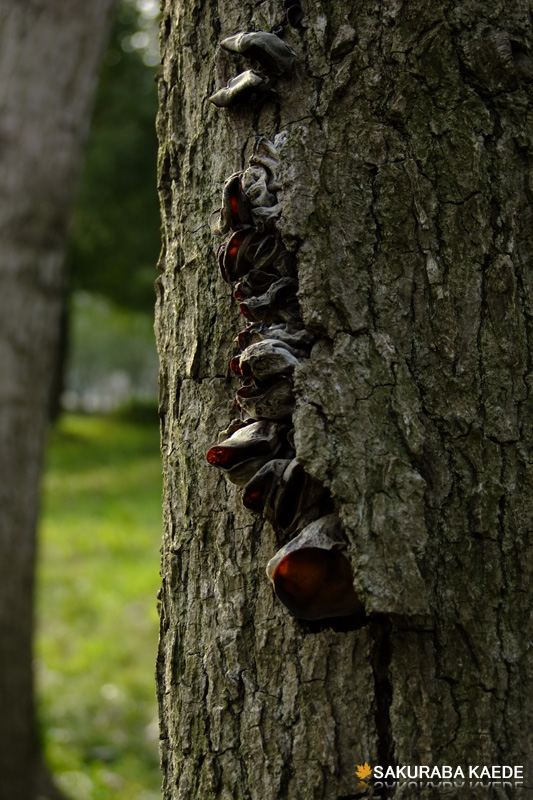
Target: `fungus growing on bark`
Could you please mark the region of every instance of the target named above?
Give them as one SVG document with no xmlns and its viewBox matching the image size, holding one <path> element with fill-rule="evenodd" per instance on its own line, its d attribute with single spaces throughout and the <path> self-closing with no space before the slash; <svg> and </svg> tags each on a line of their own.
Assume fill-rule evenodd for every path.
<svg viewBox="0 0 533 800">
<path fill-rule="evenodd" d="M 218 247 L 217 258 L 223 279 L 227 282 L 233 283 L 250 270 L 252 265 L 250 258 L 255 250 L 257 243 L 257 239 L 260 236 L 254 228 L 244 228 L 234 232 L 226 243 L 223 243 Z"/>
<path fill-rule="evenodd" d="M 272 284 L 264 294 L 250 297 L 238 305 L 245 319 L 255 322 L 273 323 L 282 322 L 297 322 L 301 320 L 301 312 L 296 295 L 297 283 L 295 279 L 284 277 Z"/>
<path fill-rule="evenodd" d="M 297 295 L 294 254 L 284 248 L 273 222 L 282 210 L 276 196 L 279 159 L 275 145 L 263 137 L 257 137 L 247 170 L 231 175 L 224 185 L 221 209 L 212 216 L 211 230 L 218 235 L 233 232 L 218 249 L 217 258 L 223 279 L 234 284 L 234 296 L 249 325 L 236 336 L 241 352 L 231 360 L 230 369 L 243 380 L 234 400 L 242 420 L 234 420 L 207 454 L 207 461 L 222 470 L 230 481 L 243 487 L 242 505 L 272 522 L 287 534 L 303 528 L 300 534 L 279 551 L 268 564 L 267 572 L 281 601 L 298 617 L 310 621 L 344 617 L 357 627 L 365 617 L 362 603 L 354 591 L 350 564 L 344 554 L 338 519 L 332 515 L 324 516 L 332 506 L 328 491 L 307 473 L 295 457 L 294 432 L 290 422 L 295 403 L 291 375 L 302 358 L 307 358 L 316 336 L 304 327 Z M 237 52 L 251 34 L 240 34 L 225 41 Z M 273 34 L 256 37 L 255 41 L 269 41 Z M 254 53 L 252 45 L 245 52 Z"/>
<path fill-rule="evenodd" d="M 272 265 L 282 249 L 282 246 L 278 238 L 271 235 L 264 235 L 258 243 L 256 250 L 253 257 L 253 265 L 255 269 L 260 269 L 262 270 Z"/>
<path fill-rule="evenodd" d="M 241 172 L 232 175 L 225 181 L 222 194 L 222 203 L 221 208 L 216 211 L 211 215 L 210 224 L 211 232 L 215 235 L 222 235 L 231 230 L 235 231 L 250 225 L 251 221 L 251 212 L 249 202 L 246 196 L 242 190 L 241 181 Z"/>
<path fill-rule="evenodd" d="M 238 373 L 246 377 L 253 377 L 261 381 L 267 381 L 275 377 L 292 373 L 300 361 L 285 344 L 274 339 L 267 339 L 247 347 L 235 360 L 238 364 Z"/>
<path fill-rule="evenodd" d="M 265 293 L 268 289 L 279 277 L 262 270 L 251 269 L 236 286 L 233 295 L 235 299 L 240 300 L 255 296 L 259 296 Z"/>
<path fill-rule="evenodd" d="M 244 487 L 242 499 L 243 505 L 250 510 L 263 515 L 267 519 L 274 519 L 274 502 L 280 479 L 290 463 L 290 459 L 274 459 L 265 464 L 251 479 Z"/>
<path fill-rule="evenodd" d="M 277 277 L 291 277 L 294 273 L 292 255 L 283 249 L 279 242 L 273 236 L 261 234 L 256 228 L 243 224 L 239 229 L 235 230 L 228 240 L 220 245 L 217 252 L 217 258 L 223 279 L 231 283 L 235 282 L 253 270 L 258 271 L 263 271 L 267 269 Z M 222 209 L 213 214 L 212 225 L 213 229 L 222 232 L 229 230 L 230 225 L 222 222 Z"/>
<path fill-rule="evenodd" d="M 280 447 L 281 441 L 280 435 L 281 431 L 280 426 L 275 423 L 265 420 L 261 420 L 246 425 L 235 430 L 228 436 L 208 450 L 206 458 L 209 463 L 225 471 L 229 470 L 247 460 L 265 456 L 267 460 L 274 457 Z"/>
<path fill-rule="evenodd" d="M 258 386 L 251 382 L 244 385 L 236 392 L 235 403 L 242 409 L 255 419 L 282 420 L 290 417 L 294 409 L 294 397 L 292 383 L 289 379 L 284 379 L 266 387 Z"/>
<path fill-rule="evenodd" d="M 270 182 L 272 177 L 262 164 L 254 167 L 248 167 L 244 172 L 242 178 L 242 184 L 243 190 L 247 195 L 253 206 L 272 206 L 276 205 L 276 197 L 271 189 Z"/>
<path fill-rule="evenodd" d="M 304 525 L 321 514 L 320 509 L 326 494 L 324 487 L 308 475 L 296 459 L 276 459 L 267 463 L 252 477 L 243 489 L 243 505 L 251 510 L 261 514 L 267 519 L 274 521 L 283 530 L 293 530 Z"/>
<path fill-rule="evenodd" d="M 324 514 L 324 507 L 327 503 L 327 492 L 323 486 L 309 475 L 297 459 L 292 459 L 280 479 L 274 502 L 274 517 L 277 523 L 282 529 L 293 531 L 302 527 L 309 522 Z"/>
<path fill-rule="evenodd" d="M 296 57 L 295 51 L 281 40 L 276 34 L 262 31 L 254 32 L 241 32 L 223 39 L 221 44 L 226 50 L 244 55 L 256 61 L 265 69 L 275 75 L 280 75 L 290 69 Z"/>
<path fill-rule="evenodd" d="M 315 335 L 309 331 L 300 323 L 291 323 L 272 325 L 267 325 L 263 323 L 251 323 L 247 328 L 237 334 L 236 340 L 241 351 L 251 344 L 270 338 L 278 340 L 288 345 L 302 358 L 308 356 L 307 349 L 310 348 L 315 339 Z"/>
<path fill-rule="evenodd" d="M 275 142 L 271 142 L 267 137 L 259 135 L 255 137 L 254 147 L 249 160 L 250 167 L 259 166 L 263 168 L 270 176 L 268 183 L 269 190 L 273 192 L 277 191 L 280 187 L 277 181 L 277 173 L 279 162 L 278 150 Z M 281 134 L 274 138 L 280 143 L 286 139 Z"/>
<path fill-rule="evenodd" d="M 252 70 L 248 70 L 229 80 L 227 85 L 219 90 L 209 97 L 209 101 L 214 105 L 220 108 L 226 108 L 234 105 L 244 100 L 254 92 L 266 86 L 266 80 L 261 76 Z"/>
<path fill-rule="evenodd" d="M 296 617 L 306 620 L 318 620 L 358 614 L 364 611 L 362 602 L 354 590 L 352 570 L 348 560 L 341 550 L 343 545 L 339 538 L 339 526 L 337 518 L 332 514 L 310 524 L 294 539 L 286 545 L 269 561 L 266 572 L 278 597 Z"/>
</svg>

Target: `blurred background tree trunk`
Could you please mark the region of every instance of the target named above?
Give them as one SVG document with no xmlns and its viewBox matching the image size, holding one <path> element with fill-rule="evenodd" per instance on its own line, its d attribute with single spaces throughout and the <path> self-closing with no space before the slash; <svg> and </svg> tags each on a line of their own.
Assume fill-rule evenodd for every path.
<svg viewBox="0 0 533 800">
<path fill-rule="evenodd" d="M 0 797 L 23 800 L 58 796 L 42 764 L 35 722 L 32 667 L 33 591 L 36 528 L 39 504 L 39 482 L 59 340 L 61 315 L 65 297 L 64 261 L 67 225 L 88 124 L 99 65 L 108 30 L 112 0 L 99 0 L 89 3 L 60 0 L 6 0 L 0 10 L 0 247 L 0 476 Z"/>
<path fill-rule="evenodd" d="M 162 567 L 161 642 L 157 674 L 161 721 L 165 800 L 271 798 L 303 800 L 373 795 L 356 777 L 356 764 L 522 764 L 531 777 L 533 744 L 531 675 L 532 495 L 531 313 L 532 309 L 531 116 L 532 32 L 527 1 L 504 6 L 472 0 L 456 3 L 304 1 L 302 27 L 285 29 L 284 38 L 299 54 L 295 70 L 277 81 L 275 97 L 225 110 L 214 109 L 206 98 L 249 64 L 218 48 L 221 38 L 242 30 L 272 30 L 285 19 L 282 0 L 260 2 L 163 3 L 160 135 L 160 189 L 164 234 L 156 325 L 161 359 L 161 400 L 165 524 Z M 263 570 L 281 544 L 272 529 L 241 507 L 240 493 L 205 461 L 205 453 L 231 418 L 233 337 L 244 325 L 228 288 L 218 276 L 208 218 L 219 204 L 223 179 L 245 166 L 255 134 L 273 135 L 287 130 L 287 142 L 281 154 L 283 216 L 279 225 L 286 245 L 297 252 L 300 300 L 306 324 L 320 336 L 309 360 L 297 371 L 296 450 L 306 469 L 330 489 L 346 531 L 356 584 L 371 618 L 368 626 L 351 632 L 313 632 L 276 601 Z M 395 797 L 434 796 L 411 787 L 397 790 Z"/>
</svg>

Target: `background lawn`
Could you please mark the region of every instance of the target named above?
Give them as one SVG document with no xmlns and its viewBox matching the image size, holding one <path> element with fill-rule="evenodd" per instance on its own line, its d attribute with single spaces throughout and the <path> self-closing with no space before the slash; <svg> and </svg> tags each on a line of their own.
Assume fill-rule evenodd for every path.
<svg viewBox="0 0 533 800">
<path fill-rule="evenodd" d="M 64 415 L 52 434 L 44 485 L 37 591 L 38 636 L 36 646 L 40 723 L 48 761 L 60 787 L 75 800 L 160 800 L 160 782 L 157 746 L 158 733 L 154 687 L 154 670 L 157 642 L 156 594 L 159 584 L 159 556 L 161 521 L 161 472 L 156 415 L 152 414 L 149 422 L 134 422 L 124 417 Z"/>
</svg>

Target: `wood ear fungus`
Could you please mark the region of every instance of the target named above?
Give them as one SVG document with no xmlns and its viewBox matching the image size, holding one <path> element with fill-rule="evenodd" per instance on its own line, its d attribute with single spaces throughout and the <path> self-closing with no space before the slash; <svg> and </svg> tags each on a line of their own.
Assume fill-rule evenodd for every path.
<svg viewBox="0 0 533 800">
<path fill-rule="evenodd" d="M 354 588 L 352 571 L 349 561 L 342 552 L 342 544 L 338 537 L 337 531 L 338 519 L 331 514 L 308 525 L 299 535 L 283 548 L 269 561 L 266 571 L 278 597 L 297 618 L 311 621 L 358 614 L 363 611 L 363 605 Z"/>
<path fill-rule="evenodd" d="M 226 438 L 209 449 L 206 456 L 208 463 L 223 470 L 229 481 L 243 487 L 264 464 L 273 459 L 283 444 L 283 434 L 286 428 L 269 421 L 261 420 L 236 429 Z"/>
<path fill-rule="evenodd" d="M 243 488 L 242 501 L 245 507 L 269 520 L 284 537 L 302 531 L 268 562 L 267 573 L 279 598 L 297 618 L 311 621 L 350 616 L 350 624 L 358 626 L 366 619 L 361 601 L 354 590 L 351 566 L 344 553 L 339 520 L 333 515 L 327 515 L 333 504 L 328 491 L 307 473 L 295 457 L 294 434 L 291 419 L 295 404 L 292 376 L 301 359 L 308 357 L 316 336 L 303 325 L 297 294 L 298 285 L 293 254 L 286 250 L 276 229 L 276 220 L 282 210 L 276 194 L 279 188 L 277 173 L 279 160 L 276 145 L 263 137 L 257 137 L 247 170 L 231 175 L 224 185 L 221 209 L 212 215 L 211 228 L 215 235 L 230 235 L 218 249 L 217 258 L 223 279 L 235 285 L 232 292 L 249 324 L 236 338 L 241 353 L 232 359 L 230 369 L 242 382 L 233 401 L 242 419 L 233 421 L 207 453 L 207 461 L 222 470 L 231 482 Z M 221 44 L 230 50 L 247 54 L 272 70 L 288 68 L 295 56 L 274 34 L 248 33 L 229 37 Z M 278 59 L 276 68 L 269 63 L 271 58 Z M 283 135 L 279 135 L 274 142 L 284 143 Z M 296 1 L 287 8 L 299 10 Z"/>
<path fill-rule="evenodd" d="M 230 469 L 238 463 L 248 459 L 266 454 L 273 457 L 279 448 L 280 444 L 279 426 L 271 422 L 262 420 L 244 426 L 233 431 L 230 436 L 208 450 L 207 459 L 209 463 L 222 469 Z"/>
<path fill-rule="evenodd" d="M 240 349 L 243 350 L 251 344 L 261 341 L 267 338 L 272 338 L 287 344 L 300 358 L 304 358 L 308 355 L 307 350 L 311 347 L 316 337 L 301 324 L 297 323 L 287 324 L 267 325 L 263 323 L 251 323 L 247 328 L 237 334 L 236 340 Z"/>
<path fill-rule="evenodd" d="M 294 397 L 291 379 L 282 379 L 270 386 L 259 386 L 252 382 L 244 385 L 236 392 L 235 404 L 255 419 L 284 420 L 290 417 L 294 409 Z"/>
<path fill-rule="evenodd" d="M 242 178 L 242 184 L 243 188 L 253 205 L 257 207 L 266 207 L 276 205 L 276 197 L 272 190 L 272 188 L 269 184 L 269 174 L 263 166 L 250 167 L 244 171 Z"/>
<path fill-rule="evenodd" d="M 236 286 L 233 295 L 236 300 L 240 300 L 255 296 L 259 296 L 265 293 L 272 284 L 276 282 L 278 276 L 272 274 L 261 270 L 251 269 Z"/>
<path fill-rule="evenodd" d="M 274 459 L 265 464 L 250 480 L 244 487 L 242 499 L 243 505 L 250 510 L 263 515 L 267 519 L 274 519 L 274 503 L 279 481 L 290 463 L 290 459 Z"/>
<path fill-rule="evenodd" d="M 297 283 L 293 278 L 280 278 L 268 288 L 264 294 L 257 296 L 252 296 L 240 303 L 239 308 L 247 320 L 254 322 L 274 323 L 285 322 L 297 322 L 301 320 L 301 312 L 296 295 Z"/>
<path fill-rule="evenodd" d="M 241 182 L 241 173 L 234 173 L 225 181 L 222 194 L 222 207 L 211 215 L 210 224 L 211 232 L 215 235 L 222 235 L 226 233 L 230 230 L 236 231 L 251 224 L 251 210 L 249 201 L 242 189 Z"/>
<path fill-rule="evenodd" d="M 295 51 L 274 34 L 262 31 L 255 32 L 243 32 L 227 37 L 221 41 L 221 46 L 227 50 L 243 55 L 258 62 L 261 66 L 273 75 L 280 75 L 290 69 L 296 57 Z"/>
<path fill-rule="evenodd" d="M 227 108 L 242 102 L 254 92 L 265 87 L 267 83 L 263 77 L 252 70 L 248 70 L 231 79 L 226 86 L 220 89 L 209 97 L 209 101 L 214 105 L 220 108 Z"/>
<path fill-rule="evenodd" d="M 243 228 L 245 229 L 235 231 L 227 242 L 221 245 L 218 250 L 217 258 L 223 279 L 227 282 L 233 283 L 250 271 L 252 263 L 251 259 L 257 245 L 257 239 L 262 236 L 253 228 Z"/>
<path fill-rule="evenodd" d="M 323 486 L 306 473 L 303 467 L 296 459 L 292 459 L 280 479 L 278 490 L 276 494 L 274 508 L 274 517 L 278 525 L 287 532 L 300 528 L 324 512 L 324 507 L 327 503 L 327 493 Z"/>
<path fill-rule="evenodd" d="M 267 519 L 273 520 L 279 527 L 286 531 L 303 526 L 321 514 L 321 502 L 324 498 L 325 490 L 319 483 L 311 478 L 296 459 L 276 459 L 267 463 L 252 477 L 243 489 L 243 505 L 251 510 L 261 514 Z"/>
<path fill-rule="evenodd" d="M 247 377 L 253 377 L 261 381 L 267 381 L 278 376 L 291 374 L 299 363 L 299 359 L 292 353 L 290 349 L 281 342 L 274 339 L 266 339 L 246 348 L 241 355 L 236 358 L 238 365 L 238 374 Z"/>
<path fill-rule="evenodd" d="M 277 179 L 277 173 L 279 162 L 278 150 L 275 142 L 272 142 L 264 136 L 256 136 L 252 153 L 249 160 L 250 169 L 256 166 L 262 167 L 266 172 L 268 176 L 267 183 L 270 191 L 275 192 L 279 190 L 280 186 Z M 285 135 L 278 135 L 275 139 L 280 145 L 285 139 Z"/>
</svg>

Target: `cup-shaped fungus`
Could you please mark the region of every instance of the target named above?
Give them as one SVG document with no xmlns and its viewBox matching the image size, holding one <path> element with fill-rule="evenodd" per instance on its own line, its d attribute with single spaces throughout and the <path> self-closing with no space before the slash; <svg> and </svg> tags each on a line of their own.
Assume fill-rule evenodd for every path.
<svg viewBox="0 0 533 800">
<path fill-rule="evenodd" d="M 240 310 L 247 319 L 254 322 L 263 322 L 268 324 L 280 322 L 297 322 L 301 320 L 301 313 L 296 294 L 297 288 L 297 280 L 290 278 L 280 278 L 268 288 L 264 294 L 248 298 L 239 304 Z"/>
<path fill-rule="evenodd" d="M 256 419 L 275 420 L 281 420 L 290 417 L 294 409 L 295 402 L 291 380 L 286 378 L 266 387 L 258 386 L 251 382 L 244 385 L 236 392 L 235 403 L 252 417 Z"/>
<path fill-rule="evenodd" d="M 279 481 L 291 461 L 288 459 L 273 459 L 267 463 L 258 471 L 244 487 L 242 499 L 243 505 L 250 510 L 263 515 L 267 519 L 272 519 L 274 516 L 274 503 Z"/>
<path fill-rule="evenodd" d="M 222 235 L 230 230 L 236 231 L 251 224 L 251 211 L 249 201 L 242 190 L 241 181 L 242 173 L 238 172 L 233 174 L 225 181 L 222 193 L 222 203 L 221 208 L 212 214 L 210 220 L 210 227 L 213 235 Z"/>
<path fill-rule="evenodd" d="M 278 150 L 275 143 L 271 142 L 267 137 L 260 135 L 255 137 L 253 149 L 249 161 L 250 168 L 257 166 L 263 167 L 270 176 L 268 182 L 269 191 L 277 191 L 280 187 L 277 178 L 277 173 L 279 165 L 279 159 Z"/>
<path fill-rule="evenodd" d="M 252 296 L 260 296 L 266 292 L 270 286 L 278 280 L 278 276 L 272 274 L 259 269 L 251 269 L 239 282 L 236 286 L 233 295 L 236 300 L 241 300 L 246 299 Z"/>
<path fill-rule="evenodd" d="M 253 207 L 270 207 L 277 204 L 276 194 L 271 190 L 270 186 L 271 176 L 265 167 L 257 165 L 257 166 L 248 167 L 243 173 L 242 180 L 242 187 L 244 192 L 250 201 Z"/>
<path fill-rule="evenodd" d="M 293 540 L 286 545 L 269 561 L 266 572 L 278 597 L 296 617 L 309 621 L 354 615 L 363 611 L 363 604 L 354 589 L 352 571 L 349 561 L 342 552 L 338 519 L 333 515 L 328 515 L 310 524 Z"/>
<path fill-rule="evenodd" d="M 307 473 L 297 459 L 291 460 L 279 481 L 274 503 L 274 519 L 281 528 L 288 530 L 301 528 L 305 523 L 325 513 L 324 502 L 328 491 L 317 481 Z"/>
<path fill-rule="evenodd" d="M 275 219 L 280 216 L 282 209 L 281 203 L 271 206 L 258 206 L 252 207 L 252 218 L 255 226 L 261 231 L 271 228 Z"/>
<path fill-rule="evenodd" d="M 253 228 L 244 228 L 233 233 L 227 242 L 221 244 L 218 250 L 217 258 L 223 279 L 227 282 L 233 283 L 252 269 L 252 260 L 257 244 L 257 239 L 262 236 Z"/>
<path fill-rule="evenodd" d="M 282 434 L 286 431 L 286 427 L 267 420 L 260 420 L 237 429 L 230 436 L 209 449 L 206 458 L 209 463 L 224 471 L 230 481 L 239 485 L 245 485 L 250 479 L 264 464 L 275 456 L 282 444 Z"/>
<path fill-rule="evenodd" d="M 241 32 L 223 39 L 220 45 L 227 50 L 241 54 L 256 61 L 264 68 L 275 75 L 279 75 L 291 68 L 296 56 L 295 51 L 274 34 L 262 31 L 255 32 Z"/>
<path fill-rule="evenodd" d="M 310 348 L 315 339 L 315 335 L 309 331 L 300 323 L 285 323 L 273 325 L 267 325 L 263 323 L 251 323 L 242 331 L 237 334 L 236 341 L 242 351 L 251 344 L 268 339 L 275 339 L 288 345 L 301 358 L 306 357 L 307 353 L 306 350 Z"/>
<path fill-rule="evenodd" d="M 239 356 L 235 359 L 238 363 L 238 373 L 246 377 L 252 376 L 260 381 L 269 381 L 277 376 L 288 375 L 293 372 L 299 361 L 289 347 L 274 339 L 268 339 L 251 345 Z"/>
</svg>

